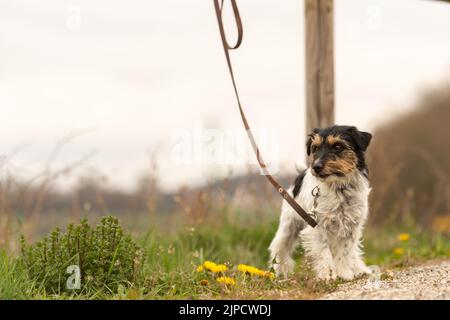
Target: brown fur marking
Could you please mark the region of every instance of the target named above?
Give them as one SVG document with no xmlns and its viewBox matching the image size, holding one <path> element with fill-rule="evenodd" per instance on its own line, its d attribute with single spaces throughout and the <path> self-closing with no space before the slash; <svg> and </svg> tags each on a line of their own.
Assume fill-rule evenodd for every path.
<svg viewBox="0 0 450 320">
<path fill-rule="evenodd" d="M 347 141 L 338 135 L 331 135 L 327 137 L 327 143 L 331 146 L 335 144 L 339 143 L 347 147 L 349 147 Z"/>
<path fill-rule="evenodd" d="M 323 137 L 318 134 L 314 134 L 311 139 L 311 145 L 314 146 L 319 147 L 323 142 Z"/>
<path fill-rule="evenodd" d="M 357 167 L 357 155 L 351 150 L 347 149 L 341 152 L 339 156 L 332 160 L 328 160 L 325 165 L 324 172 L 326 174 L 330 174 L 338 172 L 344 174 L 344 175 L 353 172 Z"/>
</svg>

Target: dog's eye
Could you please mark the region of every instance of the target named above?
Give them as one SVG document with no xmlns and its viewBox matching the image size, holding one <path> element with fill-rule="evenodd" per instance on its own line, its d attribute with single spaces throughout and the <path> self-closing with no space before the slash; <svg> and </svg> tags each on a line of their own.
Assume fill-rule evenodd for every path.
<svg viewBox="0 0 450 320">
<path fill-rule="evenodd" d="M 343 146 L 338 144 L 336 145 L 334 145 L 334 150 L 337 152 L 339 152 L 343 150 Z"/>
</svg>

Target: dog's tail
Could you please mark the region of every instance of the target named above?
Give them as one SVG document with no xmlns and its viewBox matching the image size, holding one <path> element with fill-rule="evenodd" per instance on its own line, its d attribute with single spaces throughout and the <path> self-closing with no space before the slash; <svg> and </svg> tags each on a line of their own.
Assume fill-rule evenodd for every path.
<svg viewBox="0 0 450 320">
<path fill-rule="evenodd" d="M 298 161 L 296 162 L 295 163 L 295 167 L 297 172 L 300 173 L 301 173 L 307 169 L 307 166 L 302 162 Z"/>
</svg>

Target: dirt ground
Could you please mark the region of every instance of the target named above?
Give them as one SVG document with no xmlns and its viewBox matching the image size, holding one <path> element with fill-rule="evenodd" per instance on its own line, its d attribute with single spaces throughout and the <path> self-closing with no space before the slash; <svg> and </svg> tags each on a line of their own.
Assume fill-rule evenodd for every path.
<svg viewBox="0 0 450 320">
<path fill-rule="evenodd" d="M 370 279 L 362 279 L 355 282 L 340 285 L 335 291 L 322 297 L 322 299 L 418 299 L 422 300 L 433 299 L 441 299 L 450 300 L 450 260 L 441 260 L 396 270 L 383 270 L 382 275 L 378 280 L 376 276 Z"/>
</svg>

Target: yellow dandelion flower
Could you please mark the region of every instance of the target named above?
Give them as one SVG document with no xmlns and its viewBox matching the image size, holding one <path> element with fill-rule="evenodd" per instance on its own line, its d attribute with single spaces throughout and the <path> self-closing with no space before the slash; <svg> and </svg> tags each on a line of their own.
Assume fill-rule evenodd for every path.
<svg viewBox="0 0 450 320">
<path fill-rule="evenodd" d="M 217 271 L 215 272 L 223 272 L 227 270 L 228 269 L 226 265 L 222 264 L 218 264 L 220 265 L 217 265 L 216 269 Z"/>
<path fill-rule="evenodd" d="M 275 275 L 271 272 L 265 271 L 252 266 L 241 264 L 237 266 L 238 271 L 239 271 L 246 274 L 254 275 L 262 277 L 267 277 L 272 279 L 274 276 Z"/>
<path fill-rule="evenodd" d="M 403 233 L 398 235 L 398 240 L 401 241 L 408 241 L 410 238 L 410 234 L 408 233 Z"/>
<path fill-rule="evenodd" d="M 205 270 L 204 269 L 203 265 L 201 265 L 197 267 L 197 272 L 201 272 Z"/>
<path fill-rule="evenodd" d="M 209 261 L 205 261 L 203 265 L 204 268 L 212 272 L 216 273 L 220 273 L 224 272 L 228 269 L 226 265 L 222 264 L 217 264 L 213 262 Z"/>
<path fill-rule="evenodd" d="M 220 277 L 216 279 L 216 281 L 222 284 L 229 285 L 235 285 L 236 283 L 234 279 L 233 278 L 222 276 L 224 277 Z"/>
<path fill-rule="evenodd" d="M 403 255 L 404 253 L 404 249 L 399 247 L 394 249 L 394 253 L 397 255 Z"/>
</svg>

